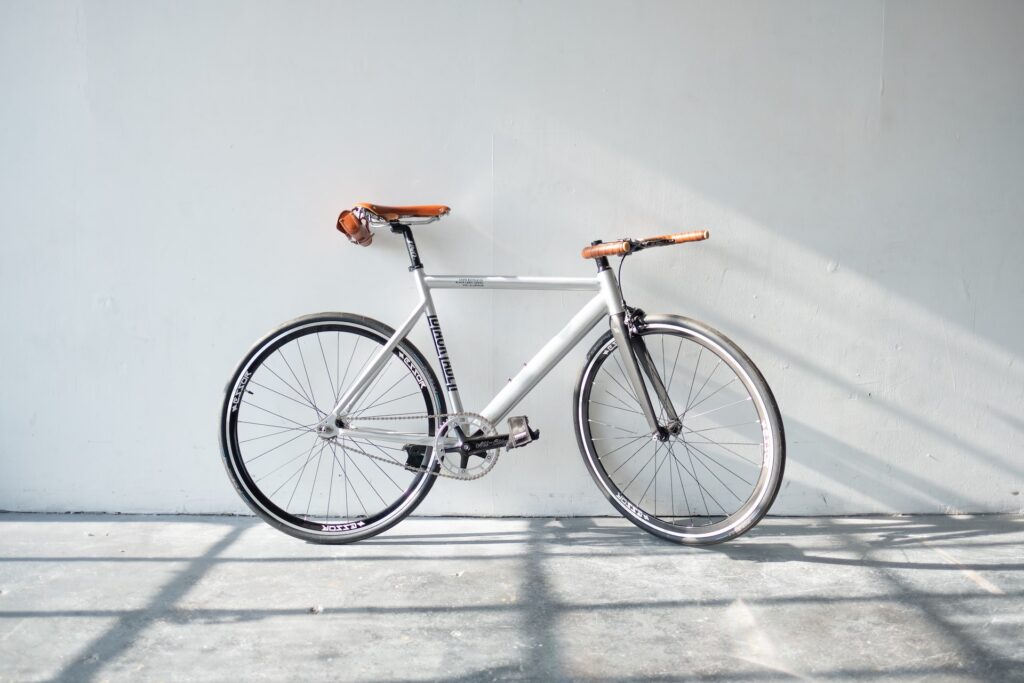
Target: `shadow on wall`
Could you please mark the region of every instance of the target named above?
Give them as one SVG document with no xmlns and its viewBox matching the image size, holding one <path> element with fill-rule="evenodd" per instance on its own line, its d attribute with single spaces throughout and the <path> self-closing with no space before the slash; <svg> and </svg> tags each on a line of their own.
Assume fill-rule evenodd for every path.
<svg viewBox="0 0 1024 683">
<path fill-rule="evenodd" d="M 916 5 L 863 5 L 850 25 L 839 31 L 832 10 L 818 6 L 804 24 L 766 8 L 735 8 L 729 42 L 715 45 L 713 58 L 698 54 L 708 41 L 679 6 L 677 19 L 617 16 L 579 38 L 578 50 L 594 57 L 561 92 L 528 80 L 526 70 L 509 72 L 510 90 L 524 96 L 494 139 L 497 235 L 509 234 L 503 227 L 524 226 L 495 247 L 496 260 L 529 268 L 532 262 L 516 248 L 518 240 L 544 239 L 553 224 L 593 226 L 593 237 L 639 236 L 700 225 L 711 228 L 713 242 L 641 257 L 625 267 L 625 291 L 648 310 L 679 310 L 680 304 L 738 340 L 754 357 L 777 394 L 788 428 L 791 480 L 773 509 L 774 513 L 1020 511 L 1024 469 L 1016 456 L 1024 444 L 1024 347 L 1024 318 L 1011 314 L 1024 296 L 1024 274 L 1011 264 L 1024 260 L 1024 201 L 1015 189 L 1024 139 L 1015 114 L 1024 103 L 1015 80 L 1024 62 L 1016 37 L 1024 26 L 1024 8 L 985 4 L 978 13 L 930 12 L 922 24 Z M 622 52 L 641 55 L 629 72 L 653 74 L 619 80 L 609 116 L 590 109 L 602 79 L 623 69 L 616 61 Z M 673 79 L 651 61 L 666 56 L 649 48 L 664 33 L 680 71 Z M 534 59 L 567 60 L 558 36 L 540 35 Z M 614 30 L 616 54 L 599 49 Z"/>
</svg>

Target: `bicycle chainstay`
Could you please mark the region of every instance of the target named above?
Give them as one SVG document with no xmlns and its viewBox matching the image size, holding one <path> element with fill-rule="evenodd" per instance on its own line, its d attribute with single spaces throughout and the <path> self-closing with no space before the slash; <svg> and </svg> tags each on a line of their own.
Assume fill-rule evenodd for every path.
<svg viewBox="0 0 1024 683">
<path fill-rule="evenodd" d="M 372 459 L 401 467 L 404 470 L 416 473 L 426 473 L 432 476 L 465 481 L 471 481 L 481 478 L 492 471 L 497 462 L 501 452 L 500 447 L 493 460 L 491 466 L 479 473 L 472 475 L 462 476 L 446 473 L 440 467 L 437 472 L 429 472 L 426 467 L 412 467 L 389 458 L 375 455 L 354 447 L 343 446 L 339 443 L 340 447 L 353 451 Z M 461 412 L 430 415 L 426 413 L 421 414 L 413 413 L 349 418 L 354 422 L 359 421 L 393 421 L 424 418 L 423 419 L 435 418 L 440 420 L 438 424 L 440 425 L 454 417 L 473 417 L 484 418 L 476 413 Z"/>
</svg>

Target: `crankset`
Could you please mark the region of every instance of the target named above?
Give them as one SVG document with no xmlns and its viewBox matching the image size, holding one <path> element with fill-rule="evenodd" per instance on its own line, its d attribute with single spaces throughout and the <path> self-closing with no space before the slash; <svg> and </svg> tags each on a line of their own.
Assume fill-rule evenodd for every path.
<svg viewBox="0 0 1024 683">
<path fill-rule="evenodd" d="M 492 423 L 482 416 L 472 413 L 458 413 L 453 415 L 440 426 L 436 433 L 433 447 L 438 456 L 442 472 L 453 478 L 464 479 L 474 479 L 484 476 L 493 468 L 497 461 L 501 450 L 507 443 L 507 434 L 503 438 Z"/>
<path fill-rule="evenodd" d="M 439 455 L 442 471 L 450 477 L 461 479 L 474 479 L 484 476 L 494 467 L 502 450 L 522 447 L 539 438 L 539 430 L 530 429 L 526 416 L 509 418 L 509 434 L 499 434 L 493 423 L 480 415 L 472 413 L 459 413 L 453 415 L 439 428 L 435 437 L 434 448 Z"/>
<path fill-rule="evenodd" d="M 505 434 L 499 434 L 495 426 L 486 418 L 478 414 L 463 412 L 421 416 L 414 414 L 388 415 L 357 418 L 372 421 L 398 420 L 420 417 L 447 418 L 435 432 L 433 445 L 407 444 L 402 448 L 406 455 L 405 463 L 399 462 L 393 458 L 375 455 L 353 445 L 342 446 L 348 450 L 387 464 L 400 466 L 411 472 L 429 472 L 433 476 L 469 480 L 480 478 L 489 472 L 495 465 L 502 449 L 508 450 L 522 447 L 538 439 L 540 431 L 530 428 L 527 416 L 508 417 L 509 432 Z M 436 471 L 429 471 L 430 454 L 437 451 L 440 468 Z"/>
</svg>

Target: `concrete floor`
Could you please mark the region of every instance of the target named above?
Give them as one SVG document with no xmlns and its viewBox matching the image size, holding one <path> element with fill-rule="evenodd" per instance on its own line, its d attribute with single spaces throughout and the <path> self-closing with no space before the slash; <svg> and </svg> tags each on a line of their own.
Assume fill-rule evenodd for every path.
<svg viewBox="0 0 1024 683">
<path fill-rule="evenodd" d="M 826 681 L 953 680 L 1024 681 L 1024 518 L 1019 516 L 769 519 L 741 540 L 709 549 L 684 548 L 662 542 L 617 519 L 409 519 L 383 536 L 353 546 L 317 546 L 294 540 L 251 518 L 0 514 L 0 681 L 243 681 L 258 680 L 419 681 L 559 680 L 620 681 L 811 679 Z"/>
</svg>

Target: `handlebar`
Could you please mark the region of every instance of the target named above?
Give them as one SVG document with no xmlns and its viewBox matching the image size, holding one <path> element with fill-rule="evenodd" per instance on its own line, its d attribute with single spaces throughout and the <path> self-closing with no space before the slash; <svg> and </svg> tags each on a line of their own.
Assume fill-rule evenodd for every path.
<svg viewBox="0 0 1024 683">
<path fill-rule="evenodd" d="M 625 239 L 612 242 L 594 244 L 584 248 L 581 254 L 583 258 L 588 259 L 619 255 L 624 255 L 647 248 L 665 246 L 709 239 L 710 233 L 706 230 L 693 231 L 646 238 L 639 240 Z"/>
</svg>

